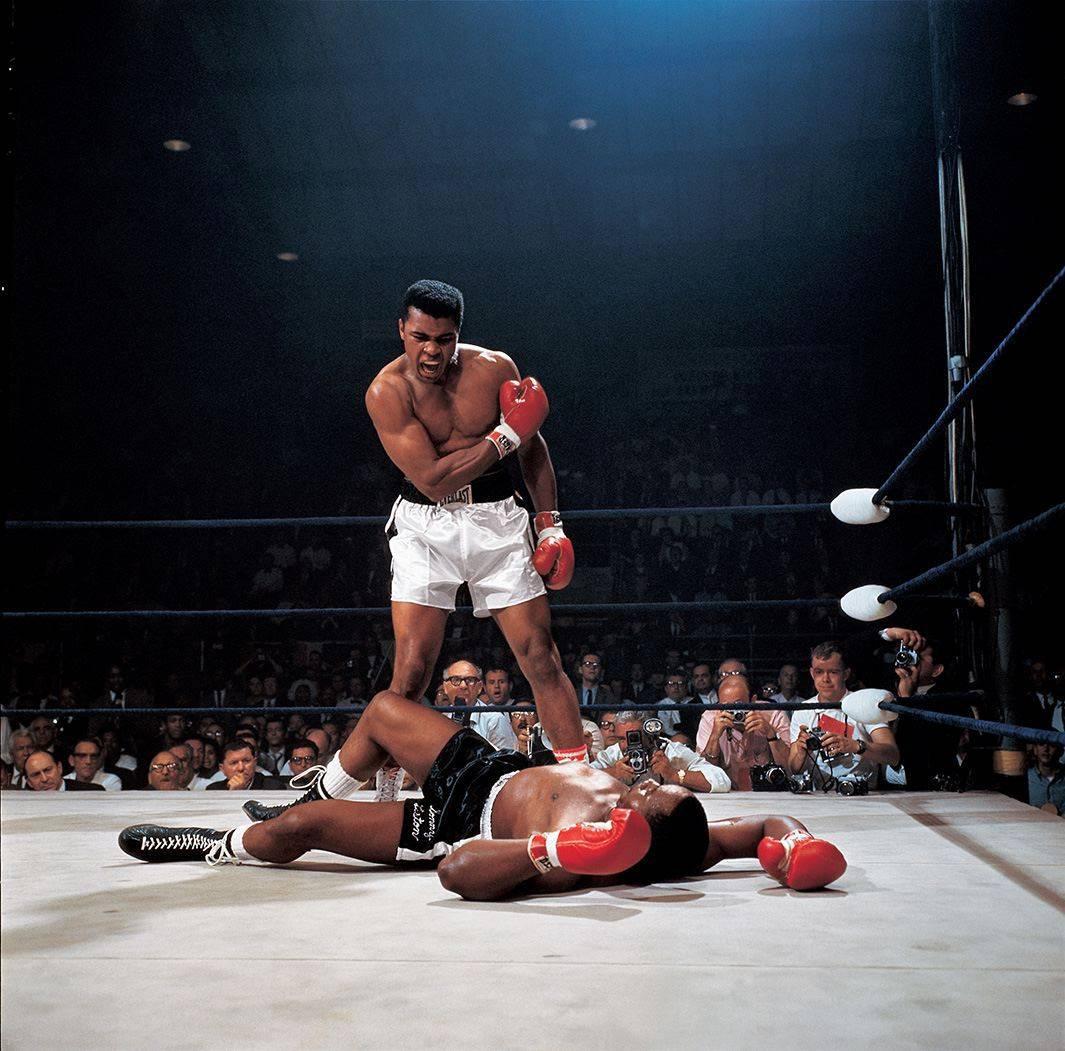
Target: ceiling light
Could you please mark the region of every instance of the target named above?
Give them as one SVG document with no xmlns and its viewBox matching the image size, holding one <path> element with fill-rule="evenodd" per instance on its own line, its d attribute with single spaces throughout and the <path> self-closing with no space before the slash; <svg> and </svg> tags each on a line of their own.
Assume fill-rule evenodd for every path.
<svg viewBox="0 0 1065 1051">
<path fill-rule="evenodd" d="M 289 251 L 283 251 L 276 254 L 277 259 L 284 262 L 294 262 L 299 260 L 299 256 L 297 253 Z"/>
<path fill-rule="evenodd" d="M 172 152 L 183 152 L 188 151 L 191 147 L 190 143 L 184 140 L 178 139 L 167 139 L 163 144 L 165 149 Z"/>
<path fill-rule="evenodd" d="M 1038 96 L 1030 92 L 1022 91 L 1010 96 L 1007 100 L 1008 105 L 1021 107 L 1029 105 L 1033 103 L 1037 100 Z"/>
<path fill-rule="evenodd" d="M 594 119 L 584 117 L 580 117 L 569 120 L 568 125 L 571 129 L 579 131 L 587 131 L 592 129 L 597 125 Z"/>
</svg>

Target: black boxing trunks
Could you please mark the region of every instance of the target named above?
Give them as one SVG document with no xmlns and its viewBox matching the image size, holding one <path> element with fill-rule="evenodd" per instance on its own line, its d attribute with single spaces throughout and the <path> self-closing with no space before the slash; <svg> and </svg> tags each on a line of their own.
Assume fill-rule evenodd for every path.
<svg viewBox="0 0 1065 1051">
<path fill-rule="evenodd" d="M 441 506 L 455 504 L 470 504 L 495 502 L 515 496 L 515 485 L 504 462 L 500 461 L 470 483 L 439 501 L 433 501 L 420 492 L 409 479 L 404 478 L 401 484 L 400 495 L 406 501 L 417 504 Z"/>
<path fill-rule="evenodd" d="M 528 768 L 531 764 L 526 756 L 512 750 L 498 750 L 472 729 L 463 728 L 447 742 L 431 768 L 422 787 L 423 800 L 404 800 L 403 824 L 397 854 L 397 861 L 418 861 L 435 859 L 449 853 L 456 843 L 479 835 L 481 816 L 494 784 L 504 775 Z"/>
</svg>

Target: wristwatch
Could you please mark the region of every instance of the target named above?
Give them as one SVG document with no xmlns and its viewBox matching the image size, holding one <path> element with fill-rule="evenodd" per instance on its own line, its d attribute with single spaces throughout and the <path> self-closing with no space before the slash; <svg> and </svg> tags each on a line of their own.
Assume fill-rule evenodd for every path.
<svg viewBox="0 0 1065 1051">
<path fill-rule="evenodd" d="M 676 771 L 679 783 L 682 787 L 684 784 L 687 771 L 684 769 L 679 769 Z"/>
<path fill-rule="evenodd" d="M 862 740 L 856 740 L 856 754 L 860 755 L 864 754 L 867 748 L 867 743 Z"/>
</svg>

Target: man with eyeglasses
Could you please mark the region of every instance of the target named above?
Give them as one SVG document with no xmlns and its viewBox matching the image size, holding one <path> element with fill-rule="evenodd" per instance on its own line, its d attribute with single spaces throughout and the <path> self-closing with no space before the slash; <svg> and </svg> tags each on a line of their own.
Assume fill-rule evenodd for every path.
<svg viewBox="0 0 1065 1051">
<path fill-rule="evenodd" d="M 104 754 L 101 742 L 95 738 L 85 738 L 76 742 L 68 758 L 73 771 L 65 777 L 66 782 L 77 781 L 84 784 L 98 784 L 108 791 L 122 791 L 122 782 L 118 776 L 103 771 Z"/>
<path fill-rule="evenodd" d="M 669 704 L 681 704 L 690 701 L 687 678 L 681 670 L 667 673 L 664 684 L 665 694 L 660 700 Z M 666 709 L 655 713 L 663 725 L 665 735 L 671 737 L 680 732 L 684 713 L 673 709 Z M 692 743 L 693 738 L 689 738 L 688 744 Z"/>
<path fill-rule="evenodd" d="M 279 772 L 281 778 L 299 776 L 317 764 L 319 759 L 319 750 L 316 744 L 308 739 L 299 739 L 292 744 L 288 760 L 282 766 Z"/>
<path fill-rule="evenodd" d="M 583 708 L 597 704 L 610 704 L 615 703 L 615 699 L 609 687 L 602 684 L 604 671 L 601 656 L 596 653 L 587 653 L 581 658 L 579 666 L 580 680 L 578 687 L 578 703 Z"/>
<path fill-rule="evenodd" d="M 148 765 L 148 790 L 169 791 L 183 790 L 180 775 L 180 765 L 174 755 L 168 749 L 156 754 Z"/>
</svg>

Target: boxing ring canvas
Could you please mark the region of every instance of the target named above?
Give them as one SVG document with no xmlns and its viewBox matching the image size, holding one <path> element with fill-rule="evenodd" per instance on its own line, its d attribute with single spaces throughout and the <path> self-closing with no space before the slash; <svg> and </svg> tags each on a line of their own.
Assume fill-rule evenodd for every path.
<svg viewBox="0 0 1065 1051">
<path fill-rule="evenodd" d="M 122 826 L 141 821 L 230 827 L 244 794 L 3 794 L 3 1049 L 37 1046 L 47 1034 L 83 1049 L 298 1046 L 308 1048 L 604 1048 L 798 1047 L 987 1048 L 1061 1049 L 1065 1035 L 1065 821 L 995 793 L 882 795 L 854 798 L 751 794 L 703 798 L 713 817 L 777 811 L 792 813 L 842 848 L 851 865 L 835 889 L 804 895 L 772 884 L 753 861 L 731 861 L 695 880 L 645 887 L 621 886 L 497 903 L 466 903 L 443 891 L 432 870 L 389 870 L 317 852 L 288 867 L 141 864 L 119 852 L 115 840 Z"/>
</svg>

